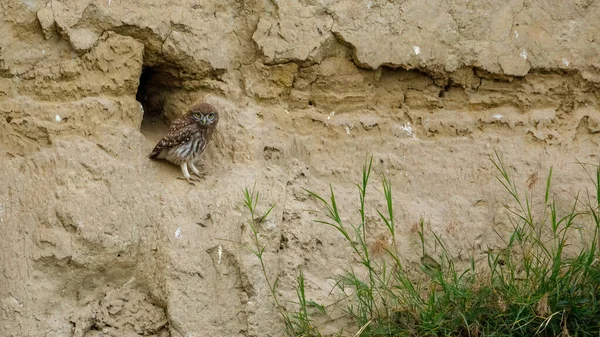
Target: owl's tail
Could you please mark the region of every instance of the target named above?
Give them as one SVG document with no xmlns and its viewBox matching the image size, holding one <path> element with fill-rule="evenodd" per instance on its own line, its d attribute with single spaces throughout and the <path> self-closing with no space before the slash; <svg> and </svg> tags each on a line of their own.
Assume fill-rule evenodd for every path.
<svg viewBox="0 0 600 337">
<path fill-rule="evenodd" d="M 161 152 L 161 150 L 154 149 L 150 155 L 148 157 L 151 159 L 157 159 L 158 156 Z"/>
</svg>

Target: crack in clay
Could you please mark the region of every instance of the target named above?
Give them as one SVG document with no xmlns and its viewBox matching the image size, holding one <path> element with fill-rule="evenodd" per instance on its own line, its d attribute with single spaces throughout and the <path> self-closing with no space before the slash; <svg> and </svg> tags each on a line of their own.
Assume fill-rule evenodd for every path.
<svg viewBox="0 0 600 337">
<path fill-rule="evenodd" d="M 505 39 L 510 39 L 513 31 L 515 32 L 515 38 L 516 40 L 519 36 L 518 32 L 515 29 L 515 21 L 517 16 L 520 15 L 525 8 L 525 3 L 523 0 L 521 8 L 516 14 L 513 10 L 511 28 L 510 26 L 510 30 L 508 33 L 507 37 L 500 42 L 504 42 L 507 40 Z M 517 47 L 516 43 L 511 39 L 511 42 L 512 40 L 514 46 Z"/>
<path fill-rule="evenodd" d="M 352 62 L 354 63 L 356 67 L 371 70 L 373 69 L 367 64 L 363 64 L 358 60 L 356 47 L 351 43 L 345 40 L 341 34 L 342 33 L 332 31 L 333 36 L 334 36 L 339 44 L 348 48 L 351 54 Z"/>
<path fill-rule="evenodd" d="M 165 52 L 164 51 L 165 45 L 167 41 L 170 37 L 171 35 L 174 31 L 175 30 L 171 27 L 167 35 L 162 42 L 161 47 L 161 55 L 164 57 Z"/>
</svg>

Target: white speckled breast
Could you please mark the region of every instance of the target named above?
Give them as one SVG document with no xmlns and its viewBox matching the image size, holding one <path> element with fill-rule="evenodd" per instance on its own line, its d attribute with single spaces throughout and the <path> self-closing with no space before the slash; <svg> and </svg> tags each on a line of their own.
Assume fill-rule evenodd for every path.
<svg viewBox="0 0 600 337">
<path fill-rule="evenodd" d="M 198 159 L 205 149 L 207 144 L 207 138 L 205 133 L 201 132 L 196 136 L 189 141 L 184 143 L 179 146 L 162 151 L 158 157 L 158 158 L 167 160 L 171 162 L 179 165 L 184 162 L 192 162 Z"/>
</svg>

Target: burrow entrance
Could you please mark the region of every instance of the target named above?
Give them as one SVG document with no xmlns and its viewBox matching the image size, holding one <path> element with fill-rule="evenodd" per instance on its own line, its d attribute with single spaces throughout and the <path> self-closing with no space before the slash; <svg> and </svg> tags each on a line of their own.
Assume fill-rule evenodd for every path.
<svg viewBox="0 0 600 337">
<path fill-rule="evenodd" d="M 140 76 L 138 89 L 136 95 L 136 99 L 141 105 L 143 109 L 143 119 L 140 131 L 146 136 L 150 136 L 163 133 L 167 127 L 164 115 L 167 98 L 181 87 L 181 82 L 174 74 L 178 73 L 176 69 L 158 66 L 144 66 Z"/>
</svg>

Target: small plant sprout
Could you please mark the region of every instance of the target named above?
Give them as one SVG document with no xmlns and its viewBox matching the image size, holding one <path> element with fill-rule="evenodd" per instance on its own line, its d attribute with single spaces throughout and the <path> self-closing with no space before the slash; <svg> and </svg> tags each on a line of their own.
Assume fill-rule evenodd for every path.
<svg viewBox="0 0 600 337">
<path fill-rule="evenodd" d="M 271 205 L 264 214 L 258 215 L 257 210 L 259 202 L 259 192 L 255 190 L 255 184 L 252 189 L 245 188 L 243 191 L 245 207 L 249 213 L 249 218 L 248 222 L 252 236 L 252 241 L 253 245 L 250 249 L 253 254 L 257 257 L 260 264 L 261 271 L 275 304 L 276 309 L 284 321 L 287 335 L 292 336 L 311 336 L 320 337 L 321 335 L 312 325 L 308 312 L 307 307 L 313 307 L 323 313 L 325 308 L 312 301 L 307 301 L 305 297 L 305 284 L 304 275 L 301 269 L 297 280 L 298 284 L 296 289 L 298 300 L 299 310 L 296 312 L 287 312 L 285 307 L 282 304 L 277 294 L 278 278 L 272 279 L 268 274 L 264 259 L 265 250 L 268 245 L 261 242 L 258 225 L 263 223 L 275 207 L 275 204 Z"/>
</svg>

